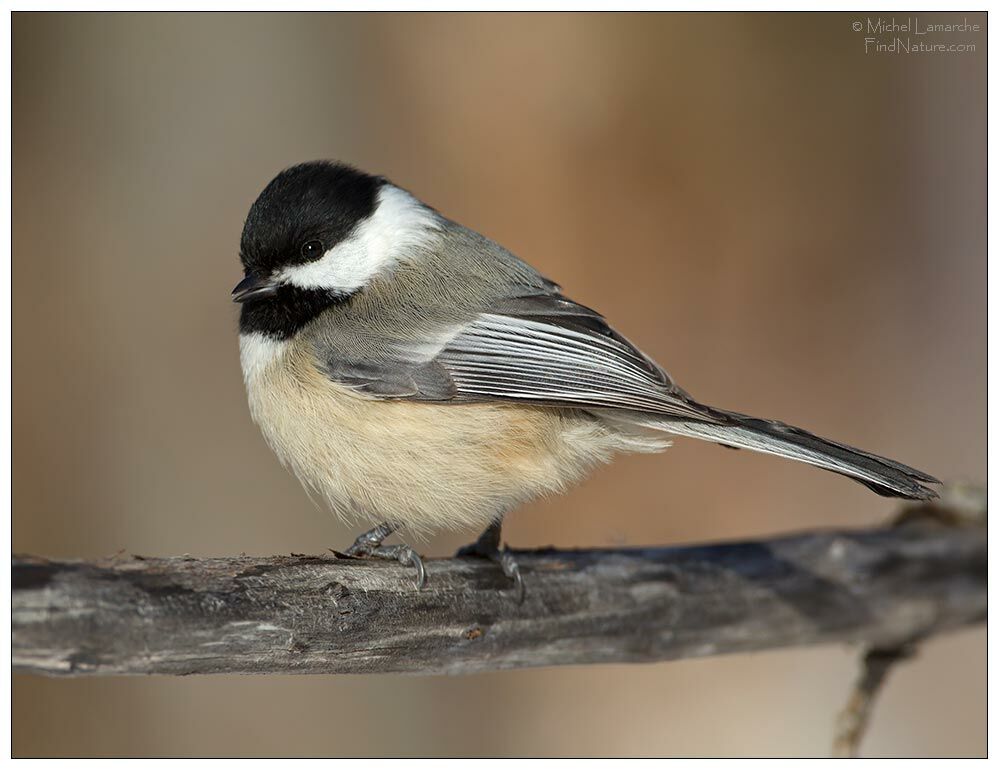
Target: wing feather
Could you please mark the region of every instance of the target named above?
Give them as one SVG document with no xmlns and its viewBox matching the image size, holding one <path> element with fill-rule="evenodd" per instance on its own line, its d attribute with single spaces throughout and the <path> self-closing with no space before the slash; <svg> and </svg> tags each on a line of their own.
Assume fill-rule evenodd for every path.
<svg viewBox="0 0 999 770">
<path fill-rule="evenodd" d="M 674 386 L 667 374 L 618 333 L 614 332 L 598 314 L 559 295 L 516 299 L 503 305 L 500 312 L 481 313 L 442 349 L 436 360 L 450 375 L 461 400 L 497 399 L 535 402 L 583 408 L 620 409 L 651 412 L 667 417 L 709 419 L 705 409 L 689 400 L 684 392 Z"/>
<path fill-rule="evenodd" d="M 415 327 L 400 338 L 379 336 L 365 346 L 366 355 L 321 336 L 318 353 L 329 378 L 372 398 L 460 403 L 503 400 L 579 409 L 614 409 L 650 413 L 665 419 L 717 421 L 712 411 L 691 400 L 661 368 L 607 324 L 601 315 L 560 295 L 554 286 L 545 286 L 525 295 L 496 298 L 455 326 L 448 326 L 444 316 L 432 326 L 414 318 Z M 372 328 L 368 325 L 363 337 L 368 340 Z M 362 336 L 357 333 L 352 339 L 355 344 Z M 343 332 L 341 324 L 330 330 Z"/>
</svg>

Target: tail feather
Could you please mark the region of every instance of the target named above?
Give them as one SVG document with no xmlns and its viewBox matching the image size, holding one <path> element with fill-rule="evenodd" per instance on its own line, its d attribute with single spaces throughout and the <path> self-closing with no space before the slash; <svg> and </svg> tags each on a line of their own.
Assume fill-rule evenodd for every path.
<svg viewBox="0 0 999 770">
<path fill-rule="evenodd" d="M 728 446 L 776 455 L 803 462 L 841 474 L 861 483 L 880 495 L 917 500 L 936 499 L 937 493 L 923 484 L 940 484 L 936 478 L 898 462 L 816 436 L 802 429 L 783 423 L 710 408 L 711 421 L 657 421 L 655 427 L 666 432 L 711 441 Z"/>
</svg>

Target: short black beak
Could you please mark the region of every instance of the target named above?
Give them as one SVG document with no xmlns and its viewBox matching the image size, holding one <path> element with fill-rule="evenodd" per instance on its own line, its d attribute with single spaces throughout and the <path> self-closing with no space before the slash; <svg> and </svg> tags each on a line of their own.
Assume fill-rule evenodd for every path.
<svg viewBox="0 0 999 770">
<path fill-rule="evenodd" d="M 241 303 L 274 295 L 277 291 L 279 285 L 269 280 L 260 278 L 253 275 L 249 275 L 237 284 L 232 293 L 232 298 L 234 302 Z"/>
</svg>

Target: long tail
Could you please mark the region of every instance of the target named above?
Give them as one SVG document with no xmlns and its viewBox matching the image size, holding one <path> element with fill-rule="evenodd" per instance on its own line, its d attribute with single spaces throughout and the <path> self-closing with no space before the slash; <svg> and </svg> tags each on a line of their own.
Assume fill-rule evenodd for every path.
<svg viewBox="0 0 999 770">
<path fill-rule="evenodd" d="M 707 440 L 727 446 L 771 454 L 803 462 L 841 474 L 857 481 L 880 495 L 917 500 L 937 498 L 937 493 L 922 484 L 940 484 L 936 478 L 905 465 L 852 447 L 816 436 L 802 429 L 778 422 L 711 408 L 705 408 L 712 418 L 710 422 L 691 421 L 685 422 L 657 421 L 653 424 L 657 429 L 678 435 Z"/>
</svg>

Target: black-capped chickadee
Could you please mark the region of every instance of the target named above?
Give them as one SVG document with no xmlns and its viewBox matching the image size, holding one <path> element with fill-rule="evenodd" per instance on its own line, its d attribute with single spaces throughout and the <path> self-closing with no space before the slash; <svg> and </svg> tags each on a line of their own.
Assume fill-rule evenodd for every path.
<svg viewBox="0 0 999 770">
<path fill-rule="evenodd" d="M 267 185 L 250 209 L 242 235 L 240 256 L 246 275 L 232 293 L 240 304 L 240 351 L 251 414 L 279 459 L 344 517 L 383 523 L 356 539 L 348 555 L 396 559 L 417 569 L 420 588 L 425 580 L 423 564 L 411 547 L 381 542 L 400 526 L 422 533 L 440 529 L 486 527 L 470 552 L 497 560 L 522 594 L 520 570 L 500 542 L 501 518 L 514 507 L 540 495 L 559 492 L 617 453 L 663 451 L 677 434 L 802 461 L 850 477 L 882 495 L 921 500 L 937 496 L 923 483 L 940 483 L 931 476 L 897 462 L 812 435 L 797 427 L 701 405 L 676 385 L 664 370 L 608 325 L 600 314 L 565 297 L 554 283 L 496 243 L 448 219 L 386 179 L 334 162 L 312 162 L 286 169 Z"/>
</svg>

